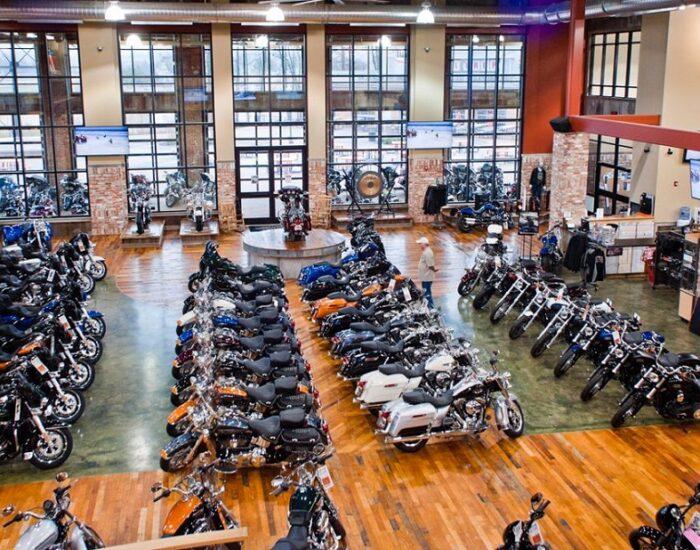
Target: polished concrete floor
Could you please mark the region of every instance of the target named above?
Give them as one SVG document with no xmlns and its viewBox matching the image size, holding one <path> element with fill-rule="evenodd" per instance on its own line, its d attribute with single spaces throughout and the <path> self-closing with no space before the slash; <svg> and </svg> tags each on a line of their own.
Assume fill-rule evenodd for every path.
<svg viewBox="0 0 700 550">
<path fill-rule="evenodd" d="M 74 451 L 64 467 L 77 475 L 153 470 L 158 467 L 159 451 L 169 439 L 164 430 L 166 416 L 172 409 L 168 399 L 168 392 L 172 380 L 169 373 L 175 339 L 174 322 L 180 314 L 181 301 L 177 300 L 135 299 L 120 290 L 111 276 L 96 289 L 92 306 L 104 313 L 108 324 L 104 356 L 98 365 L 96 381 L 86 394 L 87 402 L 85 414 L 74 427 Z M 470 262 L 471 248 L 464 253 L 459 250 L 440 250 L 454 260 L 449 264 L 440 266 L 440 276 L 435 288 L 436 302 L 456 336 L 466 336 L 481 350 L 485 362 L 488 358 L 485 351 L 500 350 L 500 369 L 511 371 L 514 391 L 518 394 L 524 407 L 528 434 L 608 427 L 610 419 L 623 392 L 618 384 L 612 383 L 590 403 L 580 402 L 579 393 L 591 371 L 591 364 L 582 359 L 564 379 L 555 379 L 551 371 L 562 348 L 560 344 L 538 359 L 530 358 L 529 349 L 539 330 L 539 325 L 533 326 L 525 336 L 514 343 L 507 338 L 508 327 L 515 317 L 514 312 L 497 327 L 490 324 L 487 310 L 479 312 L 471 308 L 471 299 L 458 297 L 456 285 L 464 265 Z M 676 315 L 677 296 L 674 291 L 662 288 L 654 290 L 641 279 L 609 279 L 601 284 L 597 296 L 612 298 L 617 310 L 639 313 L 645 326 L 665 334 L 669 348 L 675 351 L 700 351 L 700 341 Z M 30 465 L 16 460 L 2 466 L 1 483 L 16 483 L 46 478 L 44 474 Z M 384 238 L 392 260 L 404 271 L 411 272 L 415 266 L 407 264 L 409 255 L 400 253 L 401 248 L 412 246 L 401 232 L 385 232 Z M 637 425 L 663 422 L 652 409 L 647 406 L 632 423 Z M 186 295 L 183 282 L 170 291 L 176 295 Z M 438 251 L 442 243 L 436 242 L 434 246 Z M 455 244 L 443 243 L 447 249 Z"/>
</svg>

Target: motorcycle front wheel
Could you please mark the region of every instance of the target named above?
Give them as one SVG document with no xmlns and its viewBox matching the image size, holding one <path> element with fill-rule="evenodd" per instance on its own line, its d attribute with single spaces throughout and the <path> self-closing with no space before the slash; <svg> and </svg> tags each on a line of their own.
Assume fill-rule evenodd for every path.
<svg viewBox="0 0 700 550">
<path fill-rule="evenodd" d="M 538 358 L 547 350 L 547 346 L 552 342 L 556 334 L 556 330 L 547 330 L 538 336 L 538 337 L 531 348 L 530 353 L 533 358 Z"/>
<path fill-rule="evenodd" d="M 503 430 L 504 432 L 509 438 L 514 439 L 519 437 L 523 434 L 525 426 L 524 419 L 524 415 L 520 402 L 512 398 L 508 410 L 509 428 Z"/>
<path fill-rule="evenodd" d="M 105 261 L 98 261 L 92 262 L 89 272 L 90 276 L 96 281 L 102 281 L 106 277 L 107 273 L 107 266 Z"/>
<path fill-rule="evenodd" d="M 521 337 L 525 333 L 527 322 L 528 324 L 529 318 L 527 317 L 520 317 L 516 322 L 509 330 L 509 337 L 511 340 L 515 340 Z"/>
<path fill-rule="evenodd" d="M 423 448 L 427 444 L 428 438 L 410 442 L 400 442 L 394 443 L 394 446 L 403 452 L 409 453 L 413 453 L 417 452 Z"/>
<path fill-rule="evenodd" d="M 93 336 L 87 335 L 80 346 L 80 355 L 84 360 L 94 366 L 100 359 L 103 353 L 103 347 L 100 341 Z"/>
<path fill-rule="evenodd" d="M 473 225 L 466 222 L 466 218 L 462 217 L 460 217 L 457 222 L 458 228 L 461 232 L 466 233 L 468 233 L 472 231 L 473 227 Z"/>
<path fill-rule="evenodd" d="M 140 235 L 144 233 L 144 216 L 142 211 L 138 211 L 136 215 L 136 220 L 137 233 Z"/>
<path fill-rule="evenodd" d="M 554 371 L 555 377 L 559 378 L 564 375 L 575 365 L 578 360 L 580 356 L 580 352 L 575 350 L 570 347 L 563 353 L 555 366 Z"/>
<path fill-rule="evenodd" d="M 91 294 L 95 287 L 95 281 L 91 275 L 87 274 L 83 274 L 78 281 L 81 291 L 86 294 Z"/>
<path fill-rule="evenodd" d="M 474 289 L 477 285 L 478 279 L 479 278 L 475 277 L 467 281 L 461 281 L 458 287 L 458 293 L 463 297 L 467 297 Z"/>
<path fill-rule="evenodd" d="M 474 298 L 472 304 L 474 309 L 481 310 L 485 308 L 489 301 L 496 291 L 495 287 L 491 286 L 487 286 L 480 291 Z"/>
<path fill-rule="evenodd" d="M 174 451 L 170 456 L 165 457 L 161 456 L 160 461 L 160 466 L 163 471 L 171 473 L 185 469 L 190 463 L 188 457 L 191 451 L 191 447 L 187 446 L 184 446 Z"/>
<path fill-rule="evenodd" d="M 591 376 L 582 390 L 580 396 L 581 400 L 585 402 L 590 401 L 598 393 L 603 390 L 611 378 L 610 372 L 604 365 L 596 369 Z"/>
<path fill-rule="evenodd" d="M 57 396 L 52 405 L 53 416 L 58 420 L 63 423 L 71 425 L 78 421 L 84 412 L 85 404 L 84 400 L 81 394 L 75 390 L 70 389 L 66 389 L 63 396 Z"/>
<path fill-rule="evenodd" d="M 73 444 L 72 436 L 68 428 L 46 428 L 46 437 L 39 436 L 35 444 L 30 462 L 34 466 L 43 470 L 55 468 L 59 466 L 65 462 L 72 452 Z"/>
<path fill-rule="evenodd" d="M 654 550 L 658 548 L 658 542 L 662 535 L 662 533 L 653 527 L 643 526 L 632 531 L 628 538 L 630 545 L 633 550 Z"/>
<path fill-rule="evenodd" d="M 68 379 L 72 388 L 79 391 L 85 391 L 93 384 L 95 377 L 95 371 L 93 366 L 85 362 L 81 361 L 74 366 L 71 366 L 68 373 Z"/>
<path fill-rule="evenodd" d="M 88 550 L 98 549 L 101 548 L 105 548 L 105 544 L 101 538 L 94 529 L 86 525 L 82 525 L 82 529 L 84 536 L 84 542 Z"/>
<path fill-rule="evenodd" d="M 106 332 L 106 323 L 103 317 L 93 317 L 88 319 L 84 322 L 83 333 L 93 336 L 99 340 L 103 338 Z"/>
<path fill-rule="evenodd" d="M 611 420 L 611 425 L 615 428 L 619 428 L 629 419 L 634 417 L 641 409 L 645 402 L 635 393 L 629 393 L 623 400 Z"/>
<path fill-rule="evenodd" d="M 507 311 L 510 306 L 510 300 L 506 300 L 499 303 L 495 309 L 492 312 L 489 317 L 492 324 L 498 324 L 505 316 Z"/>
</svg>

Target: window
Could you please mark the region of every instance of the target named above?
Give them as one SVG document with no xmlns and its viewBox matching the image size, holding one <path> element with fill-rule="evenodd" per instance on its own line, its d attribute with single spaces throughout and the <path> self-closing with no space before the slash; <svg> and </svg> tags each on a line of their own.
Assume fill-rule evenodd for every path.
<svg viewBox="0 0 700 550">
<path fill-rule="evenodd" d="M 592 183 L 589 179 L 589 185 L 594 188 L 587 191 L 594 196 L 594 209 L 603 208 L 606 216 L 620 214 L 621 210 L 627 208 L 631 187 L 631 173 L 633 150 L 632 142 L 618 138 L 614 138 L 606 136 L 592 136 L 590 151 L 589 174 L 595 174 Z"/>
<path fill-rule="evenodd" d="M 449 201 L 465 201 L 474 199 L 475 195 L 498 198 L 514 192 L 520 177 L 520 155 L 523 96 L 524 37 L 516 35 L 449 35 L 447 44 L 448 49 L 446 118 L 454 123 L 453 146 L 448 151 L 445 166 Z"/>
<path fill-rule="evenodd" d="M 30 216 L 64 217 L 89 216 L 89 200 L 85 157 L 75 156 L 73 128 L 83 124 L 83 115 L 77 33 L 65 32 L 46 33 L 36 32 L 0 32 L 0 90 L 3 100 L 0 105 L 0 219 Z"/>
<path fill-rule="evenodd" d="M 184 191 L 209 179 L 215 183 L 215 146 L 214 137 L 210 33 L 162 33 L 140 32 L 120 34 L 120 56 L 124 123 L 128 126 L 130 151 L 127 157 L 127 180 L 140 175 L 152 182 L 154 191 L 153 206 L 158 211 L 180 211 L 185 209 Z M 208 187 L 212 200 L 216 201 L 216 188 Z"/>
<path fill-rule="evenodd" d="M 232 37 L 233 58 L 234 120 L 235 142 L 237 147 L 306 145 L 306 76 L 304 42 L 304 35 L 263 35 L 237 36 Z"/>
<path fill-rule="evenodd" d="M 637 82 L 641 31 L 626 31 L 592 34 L 589 38 L 587 85 L 587 95 L 598 96 L 635 99 L 637 94 Z"/>
<path fill-rule="evenodd" d="M 339 173 L 345 173 L 356 181 L 366 172 L 380 173 L 384 186 L 393 188 L 389 201 L 399 203 L 407 202 L 407 187 L 399 176 L 407 174 L 406 125 L 408 118 L 409 84 L 408 80 L 409 62 L 408 36 L 404 34 L 382 35 L 361 35 L 340 34 L 327 36 L 327 59 L 328 161 L 329 181 L 337 181 L 337 187 L 332 188 L 333 204 L 349 204 L 350 198 L 344 180 L 335 177 Z M 357 197 L 361 203 L 378 203 L 380 197 L 364 198 L 360 192 Z"/>
</svg>

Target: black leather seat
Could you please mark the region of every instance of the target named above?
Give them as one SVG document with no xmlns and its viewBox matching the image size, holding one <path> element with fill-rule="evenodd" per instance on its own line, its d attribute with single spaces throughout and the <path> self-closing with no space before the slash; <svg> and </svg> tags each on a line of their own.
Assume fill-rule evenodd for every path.
<svg viewBox="0 0 700 550">
<path fill-rule="evenodd" d="M 277 321 L 279 314 L 279 310 L 276 308 L 266 308 L 261 311 L 259 311 L 257 316 L 263 324 L 271 324 Z"/>
<path fill-rule="evenodd" d="M 265 376 L 269 374 L 273 369 L 270 358 L 265 357 L 254 361 L 252 360 L 245 360 L 241 361 L 241 365 L 253 373 L 259 376 Z"/>
<path fill-rule="evenodd" d="M 521 267 L 525 269 L 534 269 L 538 267 L 538 263 L 536 260 L 527 258 L 521 258 L 520 263 Z"/>
<path fill-rule="evenodd" d="M 261 335 L 253 337 L 243 337 L 239 338 L 239 342 L 243 348 L 253 351 L 261 351 L 265 348 L 265 343 L 264 336 Z"/>
<path fill-rule="evenodd" d="M 298 428 L 294 429 L 287 429 L 282 432 L 281 438 L 283 443 L 292 446 L 302 446 L 306 447 L 314 445 L 320 441 L 320 433 L 314 428 Z"/>
<path fill-rule="evenodd" d="M 291 351 L 287 350 L 288 351 L 280 351 L 272 353 L 268 356 L 271 365 L 275 368 L 290 366 L 292 362 L 292 355 Z"/>
<path fill-rule="evenodd" d="M 273 296 L 271 295 L 265 295 L 261 296 L 257 296 L 255 299 L 255 304 L 259 306 L 262 305 L 269 305 L 273 303 Z"/>
<path fill-rule="evenodd" d="M 627 344 L 635 346 L 641 344 L 644 340 L 642 332 L 628 332 L 623 335 L 622 340 Z"/>
<path fill-rule="evenodd" d="M 282 343 L 284 340 L 285 335 L 281 329 L 277 330 L 268 330 L 264 331 L 262 335 L 264 343 L 268 345 L 274 345 Z"/>
<path fill-rule="evenodd" d="M 276 393 L 281 394 L 287 395 L 291 394 L 295 394 L 297 390 L 298 381 L 296 377 L 282 377 L 274 380 L 274 385 Z"/>
<path fill-rule="evenodd" d="M 302 408 L 294 408 L 281 411 L 279 415 L 282 428 L 298 428 L 303 426 L 305 421 L 306 415 L 306 411 Z"/>
<path fill-rule="evenodd" d="M 453 399 L 453 394 L 452 390 L 448 390 L 436 396 L 434 396 L 422 390 L 413 390 L 403 394 L 403 400 L 407 403 L 414 405 L 425 403 L 431 404 L 437 408 L 444 407 L 450 404 Z"/>
<path fill-rule="evenodd" d="M 556 275 L 551 273 L 546 272 L 541 275 L 541 279 L 545 282 L 551 284 L 563 284 L 566 282 L 562 278 Z"/>
<path fill-rule="evenodd" d="M 366 321 L 361 321 L 359 322 L 352 322 L 349 328 L 356 331 L 367 331 L 372 332 L 376 334 L 382 334 L 386 333 L 389 328 L 389 323 L 385 323 L 385 325 L 376 325 Z"/>
<path fill-rule="evenodd" d="M 0 325 L 0 336 L 9 337 L 15 339 L 22 339 L 25 335 L 24 331 L 17 329 L 15 326 L 7 324 L 8 325 Z"/>
<path fill-rule="evenodd" d="M 262 325 L 261 319 L 256 316 L 248 318 L 237 318 L 238 324 L 243 328 L 247 330 L 258 330 Z"/>
<path fill-rule="evenodd" d="M 272 416 L 270 417 L 258 420 L 249 420 L 248 423 L 252 431 L 266 439 L 274 439 L 281 433 L 281 421 L 279 416 Z"/>
<path fill-rule="evenodd" d="M 408 378 L 412 378 L 422 376 L 425 372 L 425 368 L 422 364 L 411 366 L 400 363 L 389 363 L 387 364 L 380 365 L 378 369 L 380 373 L 387 375 L 402 374 Z"/>
<path fill-rule="evenodd" d="M 386 354 L 395 354 L 401 352 L 404 348 L 404 342 L 400 341 L 393 345 L 385 342 L 377 341 L 371 341 L 369 342 L 363 342 L 361 345 L 362 349 L 368 351 L 375 351 Z"/>
<path fill-rule="evenodd" d="M 254 401 L 268 405 L 272 403 L 276 395 L 276 391 L 275 384 L 271 382 L 258 387 L 250 386 L 246 388 L 249 397 Z"/>
<path fill-rule="evenodd" d="M 658 363 L 662 366 L 666 368 L 673 369 L 677 367 L 681 361 L 681 357 L 674 353 L 668 352 L 659 357 Z"/>
<path fill-rule="evenodd" d="M 306 527 L 302 525 L 292 525 L 289 530 L 287 536 L 277 541 L 273 547 L 273 550 L 305 550 L 309 548 L 308 541 L 308 532 Z"/>
<path fill-rule="evenodd" d="M 12 354 L 6 353 L 4 351 L 0 350 L 0 362 L 4 363 L 12 360 L 13 356 Z"/>
</svg>

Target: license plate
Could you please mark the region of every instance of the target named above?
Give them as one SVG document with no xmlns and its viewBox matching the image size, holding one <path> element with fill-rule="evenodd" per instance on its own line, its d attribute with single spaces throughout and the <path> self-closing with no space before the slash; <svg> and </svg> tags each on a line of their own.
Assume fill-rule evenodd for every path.
<svg viewBox="0 0 700 550">
<path fill-rule="evenodd" d="M 474 218 L 465 218 L 464 222 L 468 224 L 476 224 L 476 219 Z"/>
<path fill-rule="evenodd" d="M 334 484 L 329 472 L 328 467 L 324 465 L 317 469 L 316 475 L 326 491 L 328 491 L 333 488 Z"/>
<path fill-rule="evenodd" d="M 85 251 L 85 247 L 82 241 L 78 241 L 78 249 L 80 252 L 84 252 Z"/>
<path fill-rule="evenodd" d="M 545 541 L 544 540 L 537 522 L 535 520 L 532 524 L 529 530 L 529 534 L 530 540 L 533 545 L 543 545 Z"/>
<path fill-rule="evenodd" d="M 37 357 L 36 356 L 31 358 L 30 362 L 41 375 L 45 375 L 48 371 L 48 369 L 44 363 Z"/>
<path fill-rule="evenodd" d="M 411 301 L 411 296 L 409 290 L 405 287 L 402 288 L 404 298 L 407 302 Z"/>
<path fill-rule="evenodd" d="M 54 271 L 56 270 L 50 269 L 48 274 L 47 276 L 47 280 L 49 283 L 53 282 L 56 272 Z"/>
<path fill-rule="evenodd" d="M 612 335 L 613 341 L 617 346 L 621 341 L 620 333 L 617 331 L 613 331 Z"/>
</svg>

